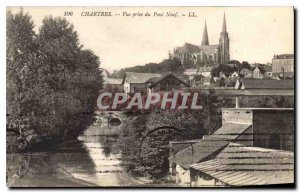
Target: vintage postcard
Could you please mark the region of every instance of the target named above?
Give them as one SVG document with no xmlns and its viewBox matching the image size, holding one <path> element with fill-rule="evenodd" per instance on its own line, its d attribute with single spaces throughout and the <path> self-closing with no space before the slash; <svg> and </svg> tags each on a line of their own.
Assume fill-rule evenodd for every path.
<svg viewBox="0 0 300 193">
<path fill-rule="evenodd" d="M 136 187 L 146 188 L 161 187 L 175 188 L 274 187 L 295 187 L 295 109 L 294 11 L 294 7 L 24 7 L 6 7 L 6 186 L 11 187 Z"/>
</svg>

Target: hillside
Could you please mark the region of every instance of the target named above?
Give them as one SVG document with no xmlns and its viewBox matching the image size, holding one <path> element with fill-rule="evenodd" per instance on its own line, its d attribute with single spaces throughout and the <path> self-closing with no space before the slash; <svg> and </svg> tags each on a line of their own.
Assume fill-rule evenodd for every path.
<svg viewBox="0 0 300 193">
<path fill-rule="evenodd" d="M 112 77 L 117 78 L 121 78 L 123 77 L 125 72 L 130 72 L 149 73 L 155 73 L 166 74 L 171 71 L 175 74 L 182 75 L 182 74 L 184 71 L 184 69 L 179 60 L 175 59 L 170 60 L 168 59 L 163 61 L 159 63 L 149 63 L 145 65 L 141 66 L 136 66 L 122 69 L 111 75 Z"/>
</svg>

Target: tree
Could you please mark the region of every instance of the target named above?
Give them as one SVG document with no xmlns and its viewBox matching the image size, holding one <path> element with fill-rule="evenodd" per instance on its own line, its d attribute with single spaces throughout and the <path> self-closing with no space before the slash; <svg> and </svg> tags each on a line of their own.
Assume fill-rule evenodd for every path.
<svg viewBox="0 0 300 193">
<path fill-rule="evenodd" d="M 175 74 L 182 75 L 182 74 L 184 71 L 184 69 L 181 63 L 178 59 L 174 58 L 174 59 L 169 60 L 164 60 L 161 62 L 157 64 L 158 63 L 150 63 L 146 64 L 143 66 L 136 66 L 122 69 L 118 72 L 114 72 L 112 75 L 112 77 L 119 78 L 123 78 L 125 73 L 125 72 L 129 72 L 148 73 L 155 73 L 166 74 L 170 72 L 171 71 Z"/>
<path fill-rule="evenodd" d="M 79 42 L 77 32 L 73 30 L 73 25 L 61 18 L 46 17 L 41 25 L 38 35 L 35 35 L 33 31 L 33 23 L 28 15 L 21 12 L 15 15 L 8 12 L 7 22 L 8 28 L 7 41 L 8 45 L 7 48 L 8 82 L 7 86 L 8 94 L 8 108 L 12 110 L 9 117 L 10 122 L 8 124 L 20 129 L 18 123 L 23 120 L 25 127 L 26 136 L 29 141 L 29 147 L 35 146 L 39 143 L 57 142 L 67 139 L 73 139 L 93 121 L 94 113 L 99 90 L 102 88 L 102 78 L 99 68 L 100 62 L 98 57 L 90 50 L 84 50 Z M 32 140 L 33 132 L 36 137 L 37 140 Z"/>
<path fill-rule="evenodd" d="M 17 130 L 21 133 L 28 129 L 30 123 L 33 117 L 31 112 L 28 108 L 28 100 L 27 96 L 29 95 L 27 86 L 30 82 L 32 77 L 34 77 L 33 69 L 31 67 L 36 51 L 35 37 L 36 35 L 33 29 L 34 25 L 32 19 L 28 14 L 24 14 L 22 8 L 17 14 L 13 14 L 9 11 L 7 12 L 6 29 L 6 61 L 7 65 L 6 78 L 7 81 L 6 86 L 7 116 L 7 129 Z"/>
<path fill-rule="evenodd" d="M 241 67 L 240 70 L 244 68 L 248 69 L 252 69 L 251 68 L 250 64 L 246 61 L 244 61 L 241 63 Z"/>
</svg>

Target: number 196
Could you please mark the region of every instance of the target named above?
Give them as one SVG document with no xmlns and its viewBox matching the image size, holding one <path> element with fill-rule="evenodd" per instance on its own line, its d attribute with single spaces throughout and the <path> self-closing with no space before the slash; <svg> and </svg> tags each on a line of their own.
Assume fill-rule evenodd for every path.
<svg viewBox="0 0 300 193">
<path fill-rule="evenodd" d="M 64 16 L 72 16 L 73 15 L 73 11 L 65 11 L 64 14 Z"/>
</svg>

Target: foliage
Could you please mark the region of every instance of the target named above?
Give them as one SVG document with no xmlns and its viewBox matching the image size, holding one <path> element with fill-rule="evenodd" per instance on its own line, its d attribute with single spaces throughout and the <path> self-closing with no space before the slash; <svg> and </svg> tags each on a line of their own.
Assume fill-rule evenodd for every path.
<svg viewBox="0 0 300 193">
<path fill-rule="evenodd" d="M 161 178 L 167 174 L 169 165 L 168 159 L 169 155 L 169 141 L 173 141 L 193 139 L 199 139 L 204 135 L 210 134 L 221 124 L 221 118 L 220 107 L 229 103 L 226 99 L 217 97 L 212 89 L 208 94 L 202 94 L 200 100 L 204 108 L 200 110 L 162 110 L 156 109 L 151 112 L 147 112 L 139 111 L 138 117 L 134 118 L 127 122 L 118 139 L 117 144 L 121 151 L 122 159 L 125 164 L 127 171 L 134 175 L 140 175 L 147 176 L 153 179 L 157 179 Z"/>
<path fill-rule="evenodd" d="M 242 97 L 240 101 L 241 103 L 240 105 L 243 107 L 263 108 L 294 108 L 294 97 L 292 96 L 250 96 L 248 97 Z"/>
<path fill-rule="evenodd" d="M 157 64 L 158 63 L 149 63 L 143 66 L 136 66 L 123 69 L 117 72 L 112 73 L 112 77 L 119 78 L 123 78 L 125 72 L 130 72 L 149 73 L 155 73 L 166 74 L 170 72 L 168 71 L 172 71 L 175 74 L 181 75 L 182 74 L 184 70 L 179 60 L 175 59 L 171 59 L 173 60 L 164 60 L 161 62 Z"/>
<path fill-rule="evenodd" d="M 94 111 L 98 95 L 98 91 L 102 88 L 102 80 L 101 73 L 99 69 L 99 58 L 90 50 L 84 50 L 80 44 L 78 39 L 78 35 L 73 26 L 63 18 L 59 18 L 46 17 L 43 21 L 38 34 L 34 34 L 33 29 L 33 23 L 28 14 L 25 14 L 21 11 L 15 15 L 8 11 L 7 24 L 7 63 L 8 67 L 7 74 L 7 89 L 8 93 L 7 102 L 7 107 L 9 110 L 8 126 L 20 129 L 19 124 L 20 120 L 26 120 L 25 124 L 26 126 L 24 131 L 33 130 L 44 140 L 53 140 L 58 141 L 75 137 L 93 121 Z M 23 40 L 24 36 L 28 40 Z"/>
<path fill-rule="evenodd" d="M 232 60 L 228 63 L 232 65 L 233 66 L 225 65 L 221 65 L 217 67 L 212 70 L 212 75 L 213 77 L 217 77 L 221 74 L 219 73 L 222 72 L 227 75 L 228 75 L 236 71 L 236 72 L 240 71 L 245 68 L 247 69 L 251 69 L 251 68 L 250 64 L 246 61 L 243 61 L 241 64 L 239 61 L 235 60 Z"/>
</svg>

